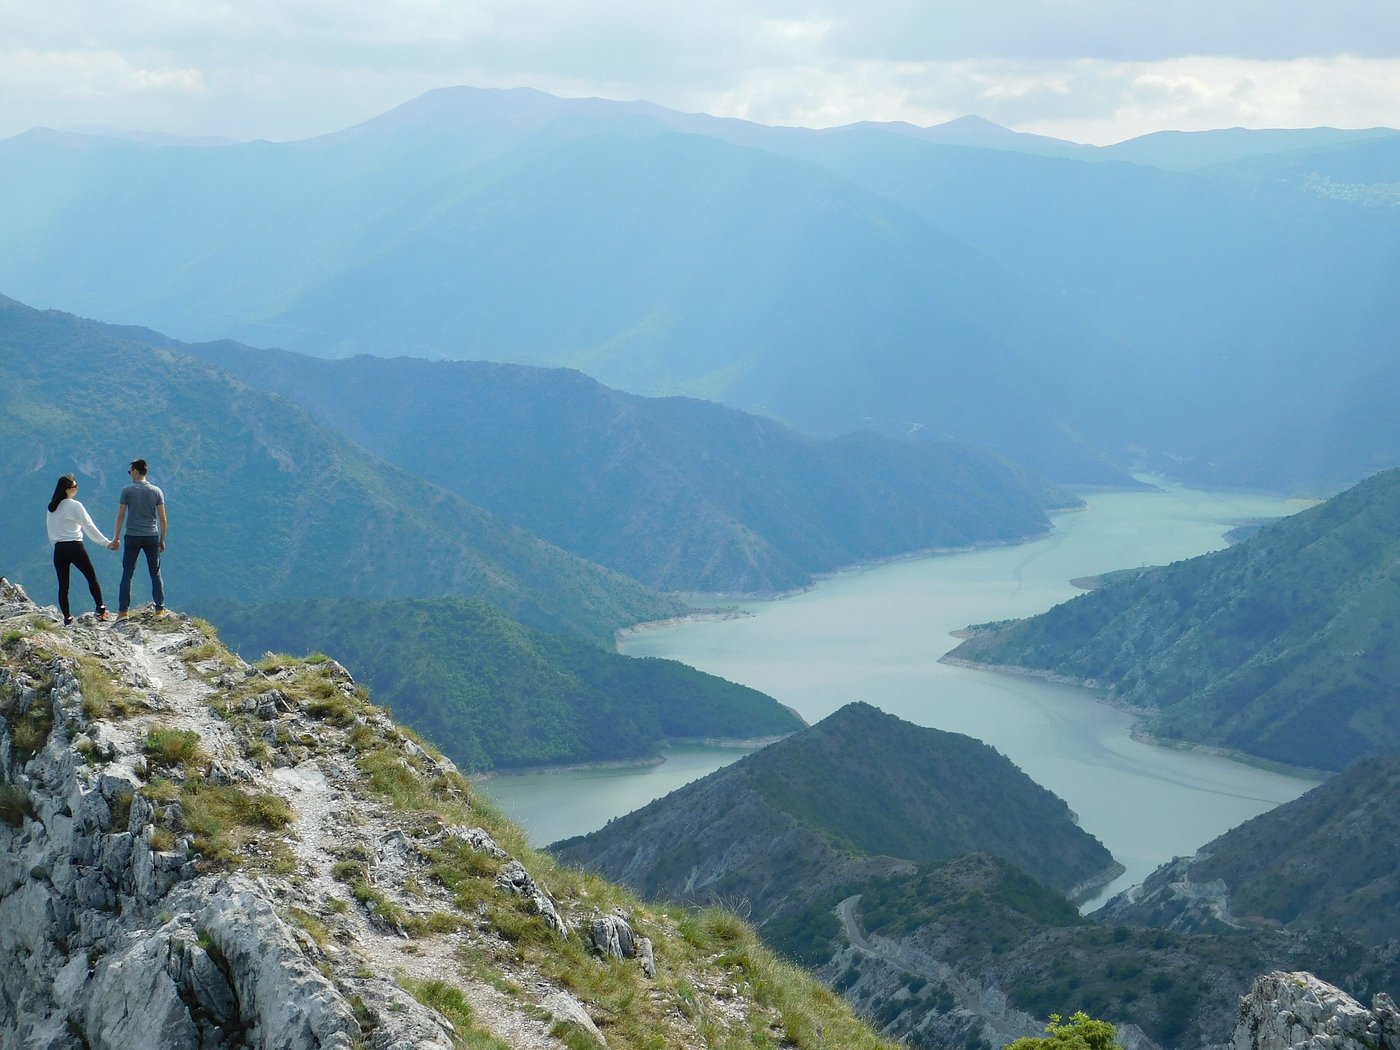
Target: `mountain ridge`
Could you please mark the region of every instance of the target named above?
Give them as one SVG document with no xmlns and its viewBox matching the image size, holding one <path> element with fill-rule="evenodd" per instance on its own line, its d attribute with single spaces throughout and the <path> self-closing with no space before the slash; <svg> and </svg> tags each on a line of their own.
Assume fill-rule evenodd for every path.
<svg viewBox="0 0 1400 1050">
<path fill-rule="evenodd" d="M 1051 527 L 1044 511 L 1077 506 L 1081 501 L 989 453 L 945 440 L 897 440 L 868 433 L 818 441 L 756 416 L 689 398 L 644 398 L 605 387 L 575 371 L 493 363 L 359 357 L 332 361 L 220 343 L 186 348 L 255 385 L 292 397 L 327 423 L 377 454 L 567 549 L 659 589 L 689 592 L 776 593 L 807 586 L 816 574 L 923 550 L 1020 540 Z"/>
<path fill-rule="evenodd" d="M 763 924 L 842 885 L 907 868 L 910 862 L 931 861 L 981 849 L 1007 857 L 1067 893 L 1110 880 L 1121 870 L 1099 841 L 1077 827 L 1067 806 L 990 747 L 965 736 L 915 726 L 856 701 L 815 724 L 582 837 L 553 844 L 550 851 L 567 862 L 583 864 L 648 895 L 675 896 L 685 900 L 742 899 Z"/>
</svg>

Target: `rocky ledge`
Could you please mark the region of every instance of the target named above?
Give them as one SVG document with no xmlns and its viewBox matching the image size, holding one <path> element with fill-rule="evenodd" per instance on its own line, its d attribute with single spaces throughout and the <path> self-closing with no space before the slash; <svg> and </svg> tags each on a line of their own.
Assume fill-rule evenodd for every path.
<svg viewBox="0 0 1400 1050">
<path fill-rule="evenodd" d="M 786 1007 L 751 989 L 779 985 L 742 923 L 647 908 L 603 881 L 557 867 L 479 798 L 451 765 L 392 722 L 333 659 L 269 657 L 252 666 L 231 655 L 202 622 L 147 613 L 110 625 L 86 616 L 67 629 L 14 585 L 0 579 L 0 1050 L 219 1050 L 223 1048 L 400 1048 L 636 1046 L 653 1037 L 672 1047 L 702 1047 L 718 1037 L 766 1038 L 796 1024 L 793 1011 L 815 1011 L 806 1027 L 847 1030 L 853 1047 L 883 1045 L 849 1016 L 837 1016 L 809 989 Z"/>
</svg>

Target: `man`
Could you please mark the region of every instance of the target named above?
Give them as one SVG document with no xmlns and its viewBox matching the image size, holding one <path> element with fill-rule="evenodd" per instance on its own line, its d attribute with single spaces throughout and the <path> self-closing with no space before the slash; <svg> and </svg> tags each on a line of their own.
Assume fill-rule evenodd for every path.
<svg viewBox="0 0 1400 1050">
<path fill-rule="evenodd" d="M 132 482 L 120 494 L 114 537 L 122 536 L 123 521 L 126 521 L 125 544 L 122 560 L 123 571 L 119 588 L 119 604 L 118 619 L 125 619 L 129 614 L 131 585 L 138 555 L 145 552 L 156 616 L 165 616 L 163 583 L 160 572 L 161 555 L 166 546 L 167 520 L 163 491 L 146 480 L 148 467 L 144 458 L 131 461 L 129 472 Z M 117 550 L 122 542 L 115 538 L 109 542 L 109 549 Z"/>
</svg>

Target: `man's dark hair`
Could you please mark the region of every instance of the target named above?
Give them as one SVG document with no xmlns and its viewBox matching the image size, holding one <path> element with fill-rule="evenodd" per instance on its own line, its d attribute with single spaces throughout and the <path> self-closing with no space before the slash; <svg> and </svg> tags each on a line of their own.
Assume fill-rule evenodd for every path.
<svg viewBox="0 0 1400 1050">
<path fill-rule="evenodd" d="M 130 469 L 134 470 L 143 477 L 148 473 L 148 469 L 147 462 L 143 459 L 134 459 L 130 465 Z"/>
</svg>

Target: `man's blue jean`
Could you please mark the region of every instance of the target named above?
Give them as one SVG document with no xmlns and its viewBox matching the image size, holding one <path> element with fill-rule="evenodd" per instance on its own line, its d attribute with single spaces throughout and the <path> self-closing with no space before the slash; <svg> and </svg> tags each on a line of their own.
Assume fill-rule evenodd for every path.
<svg viewBox="0 0 1400 1050">
<path fill-rule="evenodd" d="M 144 551 L 151 581 L 152 598 L 157 608 L 164 608 L 163 583 L 160 572 L 161 553 L 159 537 L 127 534 L 124 538 L 122 557 L 122 574 L 119 589 L 119 612 L 126 612 L 130 608 L 131 584 L 139 553 Z"/>
</svg>

